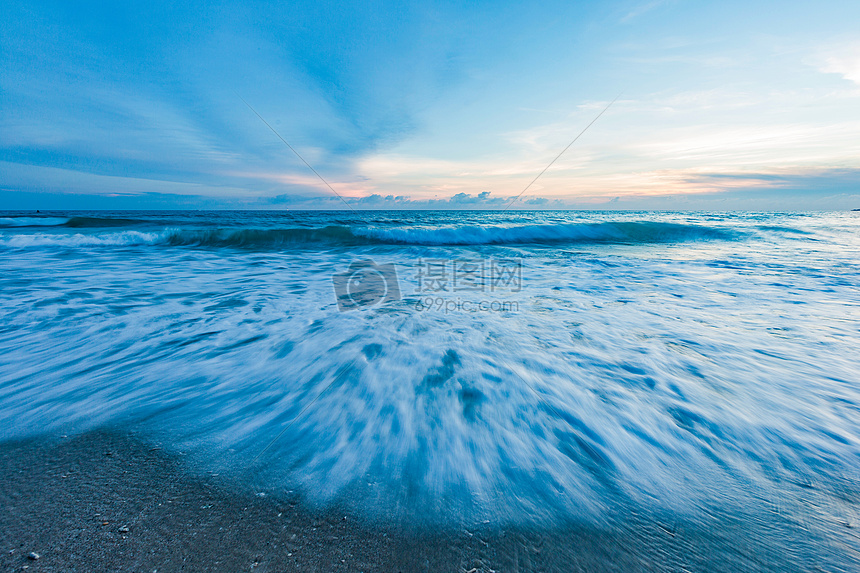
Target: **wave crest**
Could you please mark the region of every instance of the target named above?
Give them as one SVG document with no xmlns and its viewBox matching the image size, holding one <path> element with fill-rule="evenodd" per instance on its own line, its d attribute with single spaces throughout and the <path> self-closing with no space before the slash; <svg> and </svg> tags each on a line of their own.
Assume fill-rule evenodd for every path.
<svg viewBox="0 0 860 573">
<path fill-rule="evenodd" d="M 333 226 L 314 228 L 232 229 L 195 230 L 191 229 L 166 229 L 160 232 L 148 232 L 129 230 L 104 233 L 80 234 L 43 233 L 29 234 L 9 234 L 0 239 L 0 245 L 17 248 L 54 246 L 63 247 L 162 245 L 274 250 L 292 247 L 337 247 L 373 245 L 460 246 L 468 245 L 565 244 L 649 244 L 720 240 L 733 240 L 739 237 L 737 232 L 699 225 L 653 222 L 602 222 L 596 223 L 545 224 L 482 227 L 477 225 L 442 228 L 400 227 L 393 228 Z"/>
<path fill-rule="evenodd" d="M 615 222 L 525 225 L 502 227 L 465 226 L 452 228 L 423 229 L 419 228 L 359 229 L 357 233 L 385 242 L 424 245 L 464 245 L 538 243 L 669 243 L 702 240 L 729 240 L 735 238 L 735 233 L 712 227 L 685 224 L 639 221 L 635 222 Z"/>
<path fill-rule="evenodd" d="M 249 248 L 280 248 L 293 245 L 314 244 L 337 246 L 355 245 L 367 242 L 354 234 L 347 226 L 328 226 L 321 228 L 246 229 L 222 230 L 176 230 L 167 234 L 166 243 L 173 246 L 195 246 Z"/>
<path fill-rule="evenodd" d="M 158 244 L 164 240 L 164 233 L 148 233 L 136 231 L 123 231 L 111 233 L 86 235 L 78 233 L 74 234 L 43 233 L 27 234 L 19 234 L 0 236 L 0 245 L 10 248 L 28 248 L 51 247 L 69 248 L 92 247 L 120 247 Z"/>
<path fill-rule="evenodd" d="M 0 228 L 31 227 L 52 227 L 65 225 L 69 220 L 68 218 L 52 217 L 0 217 Z"/>
</svg>

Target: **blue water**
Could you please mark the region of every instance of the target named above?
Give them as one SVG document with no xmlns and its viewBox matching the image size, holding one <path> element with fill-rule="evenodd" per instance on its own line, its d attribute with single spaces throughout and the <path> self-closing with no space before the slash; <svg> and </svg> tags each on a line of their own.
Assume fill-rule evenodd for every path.
<svg viewBox="0 0 860 573">
<path fill-rule="evenodd" d="M 320 505 L 347 496 L 357 507 L 385 515 L 410 508 L 440 518 L 536 523 L 571 519 L 598 524 L 619 507 L 706 523 L 705 515 L 752 515 L 756 523 L 779 522 L 800 538 L 819 539 L 816 551 L 857 564 L 860 514 L 860 213 L 374 212 L 190 212 L 0 213 L 0 438 L 82 432 L 95 427 L 132 427 L 189 454 L 190 471 L 220 471 L 263 491 L 299 490 Z M 397 286 L 377 303 L 341 312 L 331 278 L 366 260 L 395 269 Z"/>
</svg>

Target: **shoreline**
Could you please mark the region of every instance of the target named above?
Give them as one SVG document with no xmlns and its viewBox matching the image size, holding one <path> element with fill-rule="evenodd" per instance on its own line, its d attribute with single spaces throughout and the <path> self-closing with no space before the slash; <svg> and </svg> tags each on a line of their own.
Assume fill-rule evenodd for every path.
<svg viewBox="0 0 860 573">
<path fill-rule="evenodd" d="M 701 527 L 678 523 L 664 524 L 644 516 L 628 515 L 623 523 L 601 528 L 574 524 L 548 528 L 529 527 L 453 526 L 443 530 L 367 521 L 337 506 L 318 508 L 306 504 L 295 494 L 276 498 L 238 491 L 218 475 L 190 476 L 183 471 L 182 456 L 164 451 L 131 434 L 101 430 L 63 439 L 36 438 L 0 443 L 0 470 L 4 479 L 0 491 L 0 563 L 4 570 L 55 571 L 129 570 L 140 571 L 453 571 L 477 573 L 495 571 L 553 571 L 804 570 L 827 563 L 811 563 L 801 557 L 803 547 L 780 547 L 773 524 L 756 524 L 740 517 L 735 523 L 713 515 L 715 522 Z M 762 532 L 763 525 L 771 528 L 770 537 Z M 32 552 L 40 556 L 35 561 L 27 556 Z"/>
</svg>

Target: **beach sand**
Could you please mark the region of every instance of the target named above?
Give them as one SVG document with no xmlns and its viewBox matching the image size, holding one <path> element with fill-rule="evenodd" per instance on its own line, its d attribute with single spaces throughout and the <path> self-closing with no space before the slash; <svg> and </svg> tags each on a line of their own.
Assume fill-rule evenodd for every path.
<svg viewBox="0 0 860 573">
<path fill-rule="evenodd" d="M 184 473 L 182 455 L 168 453 L 130 434 L 99 431 L 75 437 L 30 439 L 0 445 L 0 550 L 3 570 L 58 571 L 406 571 L 488 572 L 493 571 L 577 571 L 786 570 L 806 568 L 756 534 L 743 535 L 747 522 L 720 521 L 705 527 L 690 528 L 629 515 L 609 527 L 571 525 L 548 528 L 504 528 L 485 523 L 433 529 L 395 523 L 367 522 L 334 506 L 318 510 L 292 494 L 277 498 L 241 491 L 219 476 L 191 477 Z"/>
</svg>

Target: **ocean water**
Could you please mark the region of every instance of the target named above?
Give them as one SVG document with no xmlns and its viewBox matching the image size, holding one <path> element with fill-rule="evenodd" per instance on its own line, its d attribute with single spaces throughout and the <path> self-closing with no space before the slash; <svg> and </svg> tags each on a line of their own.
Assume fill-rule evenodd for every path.
<svg viewBox="0 0 860 573">
<path fill-rule="evenodd" d="M 218 471 L 265 492 L 298 490 L 320 505 L 345 498 L 371 516 L 415 512 L 441 520 L 482 519 L 526 524 L 570 520 L 600 524 L 620 508 L 706 523 L 706 515 L 747 516 L 751 523 L 782 523 L 781 542 L 809 562 L 858 563 L 860 480 L 860 213 L 450 212 L 187 212 L 0 212 L 0 438 L 78 433 L 97 427 L 133 428 L 188 454 L 189 471 Z"/>
</svg>

